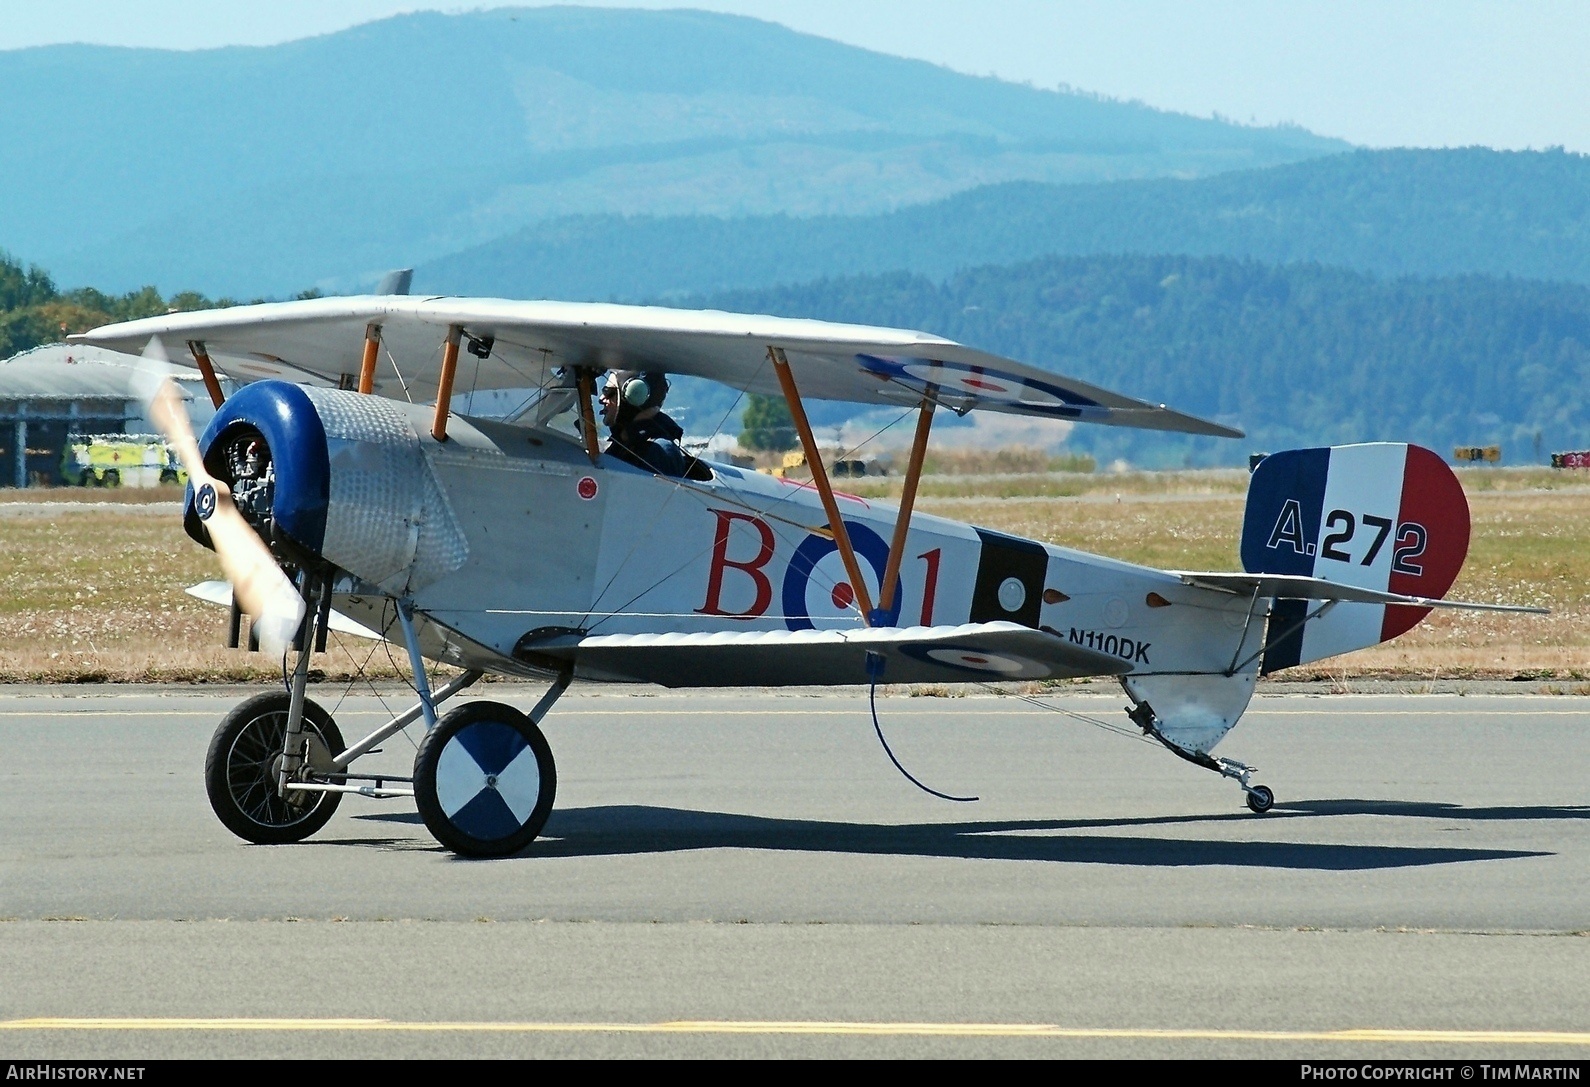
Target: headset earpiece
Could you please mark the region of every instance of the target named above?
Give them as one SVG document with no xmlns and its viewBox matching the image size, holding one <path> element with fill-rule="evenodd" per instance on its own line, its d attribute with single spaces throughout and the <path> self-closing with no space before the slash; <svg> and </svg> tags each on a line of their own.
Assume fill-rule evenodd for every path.
<svg viewBox="0 0 1590 1087">
<path fill-rule="evenodd" d="M 621 394 L 623 401 L 631 407 L 638 409 L 644 407 L 651 395 L 651 391 L 647 382 L 642 378 L 637 377 L 629 380 L 622 385 Z"/>
</svg>

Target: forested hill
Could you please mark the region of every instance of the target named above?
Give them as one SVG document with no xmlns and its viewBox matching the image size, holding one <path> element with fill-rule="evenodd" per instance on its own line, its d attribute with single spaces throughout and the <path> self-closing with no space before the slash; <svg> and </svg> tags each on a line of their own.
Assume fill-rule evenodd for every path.
<svg viewBox="0 0 1590 1087">
<path fill-rule="evenodd" d="M 1075 92 L 1035 88 L 860 49 L 749 18 L 704 12 L 546 7 L 402 15 L 328 35 L 269 46 L 184 51 L 63 45 L 0 52 L 0 237 L 68 283 L 121 291 L 147 284 L 242 295 L 283 293 L 314 281 L 326 288 L 368 285 L 383 271 L 462 249 L 556 215 L 599 212 L 736 215 L 879 212 L 1006 179 L 1069 181 L 1202 175 L 1332 153 L 1349 145 L 1292 127 L 1261 128 L 1181 115 Z"/>
<path fill-rule="evenodd" d="M 1483 276 L 1385 279 L 1312 264 L 1276 266 L 1229 258 L 1100 256 L 1044 259 L 1015 266 L 977 268 L 940 281 L 903 273 L 833 278 L 802 285 L 695 296 L 674 304 L 920 329 L 1245 428 L 1249 438 L 1232 442 L 1082 425 L 1073 431 L 1068 446 L 1107 461 L 1120 456 L 1148 466 L 1239 463 L 1253 450 L 1370 440 L 1412 440 L 1447 454 L 1453 445 L 1502 444 L 1506 463 L 1527 463 L 1555 450 L 1590 448 L 1590 286 Z M 62 323 L 72 331 L 161 312 L 231 304 L 190 294 L 164 299 L 151 288 L 114 297 L 89 288 L 59 292 L 47 275 L 0 256 L 0 357 L 55 338 Z M 731 389 L 703 382 L 682 382 L 675 404 L 689 427 L 712 430 L 737 399 Z M 813 402 L 813 420 L 830 425 L 857 413 L 856 405 Z"/>
<path fill-rule="evenodd" d="M 1250 437 L 1232 442 L 1079 425 L 1067 444 L 1105 460 L 1120 456 L 1147 465 L 1240 463 L 1250 451 L 1372 440 L 1414 441 L 1448 455 L 1453 444 L 1502 444 L 1507 464 L 1534 460 L 1537 431 L 1543 452 L 1590 447 L 1590 287 L 1477 276 L 1387 280 L 1315 265 L 1269 266 L 1226 258 L 1158 257 L 1051 258 L 1019 266 L 978 268 L 940 283 L 904 274 L 833 279 L 802 286 L 718 294 L 689 300 L 696 306 L 917 328 L 1244 428 Z"/>
<path fill-rule="evenodd" d="M 984 187 L 933 203 L 866 217 L 661 218 L 602 216 L 562 218 L 423 266 L 416 273 L 416 289 L 529 298 L 626 299 L 801 282 L 827 276 L 902 270 L 936 278 L 982 264 L 1009 264 L 1051 254 L 1176 253 L 1246 257 L 1274 263 L 1313 261 L 1389 276 L 1482 273 L 1590 283 L 1590 157 L 1560 152 L 1501 152 L 1473 149 L 1361 151 L 1189 181 L 1163 180 L 1077 185 L 1014 183 Z"/>
</svg>

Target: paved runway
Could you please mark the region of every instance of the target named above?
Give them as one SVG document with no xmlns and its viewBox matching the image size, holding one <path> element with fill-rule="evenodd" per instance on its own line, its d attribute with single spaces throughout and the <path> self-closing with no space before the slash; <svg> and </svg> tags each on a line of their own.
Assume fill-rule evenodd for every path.
<svg viewBox="0 0 1590 1087">
<path fill-rule="evenodd" d="M 323 832 L 298 847 L 255 847 L 234 840 L 208 812 L 201 767 L 211 729 L 242 692 L 149 688 L 10 688 L 0 702 L 0 1057 L 619 1055 L 738 1056 L 1264 1056 L 1298 1058 L 1581 1058 L 1590 1053 L 1590 699 L 1516 696 L 1261 696 L 1219 752 L 1257 765 L 1278 799 L 1270 816 L 1250 816 L 1236 787 L 1153 746 L 1007 697 L 882 698 L 879 710 L 891 744 L 908 769 L 937 789 L 981 795 L 977 804 L 950 804 L 919 792 L 893 770 L 872 733 L 864 692 L 683 694 L 576 688 L 544 724 L 559 764 L 558 804 L 543 840 L 512 860 L 464 862 L 437 848 L 407 802 L 349 798 Z M 369 695 L 346 698 L 334 712 L 349 740 L 385 720 Z M 1123 697 L 1067 693 L 1049 703 L 1118 724 Z M 398 736 L 376 760 L 395 773 L 412 762 L 413 743 Z M 504 684 L 470 692 L 527 706 L 538 691 Z"/>
</svg>

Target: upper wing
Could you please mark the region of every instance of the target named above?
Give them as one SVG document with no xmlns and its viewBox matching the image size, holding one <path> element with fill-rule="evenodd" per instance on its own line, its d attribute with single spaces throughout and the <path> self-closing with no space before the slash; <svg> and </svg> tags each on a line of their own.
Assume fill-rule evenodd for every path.
<svg viewBox="0 0 1590 1087">
<path fill-rule="evenodd" d="M 1324 579 L 1295 575 L 1173 571 L 1186 585 L 1247 596 L 1280 599 L 1294 599 L 1404 605 L 1428 608 L 1451 608 L 1539 614 L 1549 614 L 1549 609 L 1527 606 L 1475 603 L 1407 595 L 1340 584 Z"/>
<path fill-rule="evenodd" d="M 1005 621 L 949 627 L 934 627 L 682 634 L 555 636 L 520 647 L 515 656 L 553 671 L 572 662 L 579 678 L 650 682 L 670 687 L 769 686 L 860 684 L 869 682 L 868 653 L 883 656 L 882 683 L 1026 680 L 1124 674 L 1132 669 L 1130 662 L 1073 643 L 1049 633 Z"/>
<path fill-rule="evenodd" d="M 462 326 L 474 356 L 460 360 L 459 388 L 542 388 L 568 381 L 559 368 L 574 366 L 660 371 L 706 378 L 750 392 L 777 395 L 782 391 L 766 353 L 771 346 L 784 350 L 803 397 L 912 406 L 934 385 L 939 402 L 957 411 L 977 409 L 1236 438 L 1243 432 L 920 332 L 763 316 L 603 304 L 386 296 L 319 299 L 173 314 L 99 328 L 71 339 L 139 354 L 157 336 L 173 349 L 186 340 L 203 341 L 215 366 L 241 383 L 267 378 L 350 388 L 359 374 L 367 325 L 380 325 L 383 356 L 377 371 L 377 392 L 422 401 L 434 400 L 446 329 Z"/>
</svg>

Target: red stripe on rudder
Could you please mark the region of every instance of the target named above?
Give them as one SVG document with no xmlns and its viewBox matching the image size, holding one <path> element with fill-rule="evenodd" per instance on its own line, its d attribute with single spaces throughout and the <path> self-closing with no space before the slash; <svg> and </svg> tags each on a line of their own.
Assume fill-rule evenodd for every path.
<svg viewBox="0 0 1590 1087">
<path fill-rule="evenodd" d="M 1388 592 L 1442 599 L 1458 577 L 1467 554 L 1471 524 L 1468 503 L 1458 478 L 1438 455 L 1421 447 L 1408 445 L 1399 517 L 1391 545 L 1404 552 L 1403 565 L 1418 565 L 1422 573 L 1399 572 L 1396 563 L 1398 552 L 1394 550 Z M 1388 640 L 1414 627 L 1431 609 L 1392 605 L 1386 607 L 1380 639 Z M 1426 536 L 1424 550 L 1415 556 L 1411 552 L 1411 545 L 1416 542 L 1416 534 L 1408 525 L 1423 526 Z"/>
</svg>

